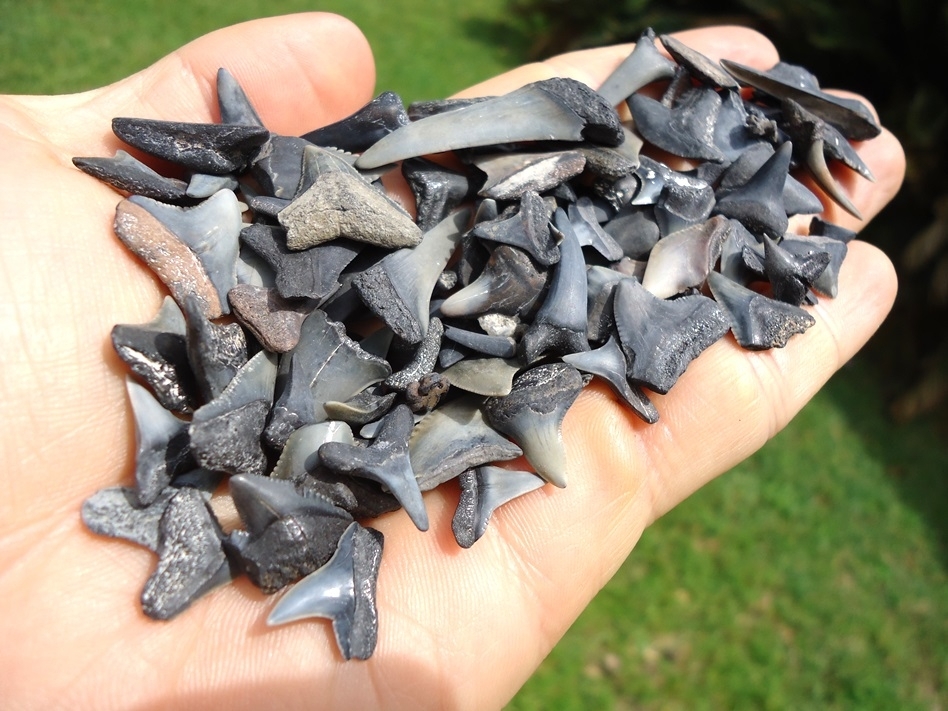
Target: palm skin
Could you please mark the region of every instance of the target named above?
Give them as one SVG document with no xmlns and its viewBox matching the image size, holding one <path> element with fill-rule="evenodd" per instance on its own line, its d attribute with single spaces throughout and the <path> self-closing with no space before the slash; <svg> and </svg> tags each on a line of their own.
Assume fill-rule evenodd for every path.
<svg viewBox="0 0 948 711">
<path fill-rule="evenodd" d="M 876 248 L 854 241 L 840 276 L 840 296 L 810 309 L 818 324 L 780 350 L 752 354 L 725 337 L 695 361 L 668 395 L 653 397 L 662 419 L 652 427 L 637 420 L 597 381 L 583 392 L 563 422 L 570 484 L 564 491 L 545 487 L 496 512 L 487 535 L 468 551 L 457 548 L 449 526 L 458 494 L 450 485 L 425 495 L 432 530 L 421 534 L 401 511 L 375 521 L 386 541 L 378 589 L 381 638 L 369 662 L 342 662 L 327 623 L 306 622 L 269 630 L 264 622 L 273 602 L 244 580 L 209 594 L 169 624 L 150 621 L 140 610 L 137 597 L 155 556 L 131 544 L 101 539 L 83 528 L 78 513 L 82 501 L 99 488 L 131 482 L 135 434 L 124 390 L 125 368 L 112 351 L 108 335 L 114 323 L 144 323 L 156 312 L 163 292 L 160 283 L 122 247 L 111 230 L 117 193 L 73 168 L 72 156 L 110 155 L 120 145 L 108 128 L 114 115 L 198 121 L 214 120 L 214 76 L 224 65 L 240 80 L 270 130 L 295 135 L 353 112 L 373 95 L 374 72 L 370 50 L 354 25 L 333 16 L 311 14 L 249 22 L 203 37 L 142 72 L 112 86 L 74 96 L 0 98 L 2 237 L 2 319 L 5 346 L 0 374 L 0 401 L 5 425 L 0 478 L 0 686 L 5 703 L 14 709 L 211 708 L 498 708 L 512 696 L 633 548 L 646 527 L 697 489 L 762 446 L 874 332 L 892 305 L 896 287 L 892 265 Z M 494 95 L 548 76 L 572 76 L 596 87 L 629 52 L 626 45 L 569 54 L 512 71 L 466 92 Z M 903 179 L 904 159 L 897 141 L 888 132 L 858 148 L 877 181 L 839 175 L 854 202 L 869 220 L 893 197 Z M 764 68 L 776 62 L 776 50 L 761 36 L 737 27 L 682 33 L 683 42 L 706 54 Z M 826 218 L 854 229 L 862 225 L 832 206 Z"/>
</svg>

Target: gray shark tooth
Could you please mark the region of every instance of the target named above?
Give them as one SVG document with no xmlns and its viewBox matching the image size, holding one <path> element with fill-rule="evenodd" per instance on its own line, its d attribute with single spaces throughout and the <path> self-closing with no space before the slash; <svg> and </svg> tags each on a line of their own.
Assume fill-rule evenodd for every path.
<svg viewBox="0 0 948 711">
<path fill-rule="evenodd" d="M 445 369 L 442 375 L 454 386 L 471 393 L 484 396 L 503 396 L 509 394 L 512 387 L 513 378 L 520 371 L 520 366 L 515 360 L 498 358 L 473 358 L 469 357 L 458 362 Z"/>
<path fill-rule="evenodd" d="M 246 201 L 248 205 L 257 217 L 263 216 L 275 221 L 279 213 L 290 204 L 291 199 L 254 195 L 247 197 Z"/>
<path fill-rule="evenodd" d="M 111 333 L 112 344 L 120 358 L 129 366 L 133 373 L 147 385 L 163 407 L 174 412 L 190 413 L 196 405 L 196 387 L 188 360 L 186 340 L 186 325 L 182 314 L 171 297 L 166 296 L 158 313 L 152 321 L 141 325 L 115 325 Z"/>
<path fill-rule="evenodd" d="M 744 185 L 719 198 L 715 206 L 715 212 L 740 221 L 749 230 L 757 236 L 767 234 L 781 236 L 786 232 L 789 222 L 783 198 L 783 193 L 792 154 L 792 143 L 784 142 L 776 151 Z"/>
<path fill-rule="evenodd" d="M 339 288 L 339 279 L 342 272 L 362 249 L 361 245 L 342 238 L 307 250 L 293 251 L 286 248 L 283 229 L 259 224 L 245 226 L 240 236 L 241 240 L 264 259 L 276 272 L 276 287 L 282 297 L 289 298 L 308 298 L 323 302 Z"/>
<path fill-rule="evenodd" d="M 189 359 L 200 391 L 205 401 L 213 400 L 223 391 L 239 368 L 248 360 L 246 337 L 239 324 L 215 324 L 205 317 L 201 310 L 200 302 L 194 297 L 186 297 L 183 310 L 187 323 L 187 346 Z"/>
<path fill-rule="evenodd" d="M 586 271 L 587 287 L 587 340 L 591 342 L 602 342 L 614 330 L 613 307 L 613 292 L 617 282 L 626 276 L 611 268 L 596 266 L 589 266 Z"/>
<path fill-rule="evenodd" d="M 545 192 L 582 173 L 586 162 L 585 155 L 578 150 L 537 153 L 523 153 L 491 155 L 475 158 L 472 162 L 487 175 L 487 179 L 479 191 L 479 195 L 497 200 L 517 200 L 528 190 L 538 193 Z"/>
<path fill-rule="evenodd" d="M 628 378 L 662 394 L 667 393 L 693 359 L 728 331 L 730 323 L 723 311 L 712 299 L 699 295 L 686 296 L 671 300 L 658 299 L 633 279 L 624 279 L 617 284 L 614 297 L 614 314 L 621 345 L 629 365 Z"/>
<path fill-rule="evenodd" d="M 508 94 L 445 113 L 433 115 L 408 124 L 378 141 L 356 161 L 356 168 L 367 169 L 418 156 L 466 148 L 539 140 L 589 141 L 610 146 L 620 145 L 624 137 L 618 115 L 598 94 L 581 82 L 565 78 L 552 78 L 529 84 Z M 464 125 L 466 130 L 458 131 L 457 125 Z"/>
<path fill-rule="evenodd" d="M 461 209 L 450 215 L 437 226 L 425 234 L 420 244 L 413 249 L 402 249 L 387 255 L 375 265 L 355 276 L 353 283 L 364 303 L 401 338 L 411 344 L 420 343 L 428 329 L 430 298 L 438 278 L 448 262 L 470 218 L 470 209 Z"/>
<path fill-rule="evenodd" d="M 516 353 L 517 345 L 513 338 L 506 336 L 492 336 L 448 325 L 444 331 L 444 338 L 467 348 L 477 353 L 498 358 L 512 358 Z"/>
<path fill-rule="evenodd" d="M 158 546 L 158 530 L 159 522 L 168 503 L 177 490 L 166 486 L 153 502 L 141 507 L 134 489 L 123 487 L 111 487 L 99 490 L 83 502 L 81 512 L 82 521 L 91 532 L 98 534 L 127 540 L 157 552 Z"/>
<path fill-rule="evenodd" d="M 867 107 L 860 101 L 831 95 L 811 86 L 785 82 L 780 78 L 738 63 L 721 59 L 722 66 L 740 82 L 779 99 L 791 99 L 840 130 L 845 137 L 851 140 L 867 140 L 873 138 L 881 133 L 881 128 Z"/>
<path fill-rule="evenodd" d="M 664 107 L 661 103 L 642 94 L 633 94 L 627 101 L 633 117 L 635 128 L 645 140 L 666 151 L 680 157 L 721 162 L 725 157 L 714 144 L 714 125 L 723 100 L 713 89 L 695 87 L 684 94 L 673 108 Z"/>
<path fill-rule="evenodd" d="M 167 620 L 180 613 L 198 598 L 215 587 L 231 580 L 230 566 L 222 546 L 222 533 L 201 492 L 190 488 L 184 488 L 177 491 L 168 503 L 159 523 L 158 555 L 159 559 L 155 570 L 144 586 L 141 595 L 142 608 L 146 615 L 155 619 Z"/>
<path fill-rule="evenodd" d="M 806 155 L 806 165 L 817 183 L 823 191 L 845 210 L 858 219 L 862 220 L 862 215 L 851 201 L 832 175 L 826 163 L 823 144 L 823 140 L 817 140 L 810 145 Z"/>
<path fill-rule="evenodd" d="M 280 456 L 270 476 L 275 479 L 289 480 L 296 484 L 301 483 L 306 477 L 307 473 L 317 468 L 319 461 L 317 450 L 323 444 L 330 441 L 335 441 L 354 444 L 352 432 L 348 424 L 338 421 L 328 421 L 301 427 L 293 432 L 286 441 Z"/>
<path fill-rule="evenodd" d="M 785 249 L 774 241 L 765 236 L 763 260 L 753 249 L 745 248 L 743 254 L 746 264 L 751 268 L 763 273 L 771 284 L 775 299 L 797 306 L 802 304 L 810 287 L 830 262 L 830 255 L 824 251 L 811 252 L 805 256 L 798 256 Z"/>
<path fill-rule="evenodd" d="M 719 198 L 746 183 L 775 152 L 770 143 L 760 142 L 747 149 L 721 174 L 715 194 Z M 787 215 L 822 213 L 823 205 L 819 198 L 791 175 L 788 174 L 782 195 Z"/>
<path fill-rule="evenodd" d="M 236 265 L 239 248 L 239 236 L 243 225 L 240 206 L 235 194 L 230 190 L 222 190 L 193 208 L 183 208 L 163 203 L 140 196 L 131 196 L 129 201 L 142 207 L 162 223 L 196 254 L 209 278 L 216 288 L 223 313 L 228 313 L 226 293 L 237 284 Z"/>
<path fill-rule="evenodd" d="M 265 194 L 276 198 L 291 199 L 296 196 L 298 187 L 301 181 L 303 152 L 306 147 L 313 145 L 304 139 L 293 136 L 283 136 L 276 134 L 270 134 L 269 139 L 255 159 L 250 169 Z"/>
<path fill-rule="evenodd" d="M 715 203 L 715 194 L 710 185 L 698 186 L 691 184 L 680 184 L 676 182 L 667 182 L 663 188 L 654 208 L 655 217 L 663 238 L 706 220 L 713 210 Z"/>
<path fill-rule="evenodd" d="M 452 523 L 452 528 L 457 542 L 463 548 L 469 548 L 485 534 L 491 514 L 500 506 L 512 500 L 544 486 L 544 480 L 531 472 L 510 470 L 492 466 L 484 466 L 473 470 L 468 470 L 460 475 L 461 496 Z"/>
<path fill-rule="evenodd" d="M 561 423 L 567 411 L 583 388 L 583 378 L 575 367 L 564 363 L 537 366 L 516 377 L 510 394 L 500 398 L 488 398 L 482 408 L 490 424 L 500 432 L 509 436 L 521 447 L 527 459 L 541 477 L 560 488 L 566 487 L 566 455 L 561 433 Z"/>
<path fill-rule="evenodd" d="M 563 361 L 575 367 L 579 370 L 603 378 L 620 398 L 642 419 L 652 425 L 659 420 L 659 412 L 639 387 L 628 382 L 626 358 L 614 335 L 601 347 L 591 351 L 563 356 Z"/>
<path fill-rule="evenodd" d="M 323 405 L 328 417 L 333 421 L 340 421 L 354 425 L 363 425 L 377 420 L 384 416 L 392 407 L 397 395 L 396 391 L 381 395 L 375 393 L 371 389 L 367 389 L 344 402 L 328 401 Z"/>
<path fill-rule="evenodd" d="M 811 220 L 809 227 L 809 236 L 822 236 L 846 243 L 850 242 L 857 237 L 857 233 L 854 231 L 824 220 L 815 215 Z"/>
<path fill-rule="evenodd" d="M 603 226 L 604 231 L 612 237 L 620 246 L 625 256 L 635 259 L 645 258 L 660 238 L 661 234 L 652 206 L 627 205 L 617 212 L 615 216 Z"/>
<path fill-rule="evenodd" d="M 276 272 L 267 262 L 264 258 L 251 249 L 246 244 L 242 244 L 237 261 L 237 277 L 238 285 L 250 285 L 262 288 L 276 288 Z"/>
<path fill-rule="evenodd" d="M 135 474 L 136 490 L 140 504 L 145 506 L 154 502 L 176 474 L 183 472 L 191 463 L 188 433 L 188 423 L 179 419 L 163 408 L 147 389 L 128 378 L 126 386 L 135 421 L 136 435 L 136 457 Z"/>
<path fill-rule="evenodd" d="M 378 531 L 352 523 L 340 539 L 337 550 L 325 565 L 299 582 L 281 598 L 268 617 L 267 624 L 273 626 L 311 617 L 327 618 L 331 620 L 338 648 L 345 659 L 368 659 L 376 646 L 378 624 L 375 591 L 384 537 Z"/>
<path fill-rule="evenodd" d="M 401 98 L 396 92 L 387 91 L 380 94 L 354 113 L 336 122 L 303 134 L 303 138 L 317 145 L 334 147 L 356 153 L 364 151 L 379 140 L 410 121 Z"/>
<path fill-rule="evenodd" d="M 667 298 L 683 292 L 689 288 L 701 286 L 720 257 L 724 242 L 730 231 L 729 219 L 719 215 L 704 222 L 678 231 L 660 240 L 651 251 L 642 282 L 643 287 L 659 298 Z"/>
<path fill-rule="evenodd" d="M 425 415 L 412 431 L 409 446 L 411 461 L 420 488 L 424 492 L 460 475 L 463 471 L 489 463 L 518 458 L 523 452 L 521 448 L 500 434 L 487 423 L 480 408 L 483 398 L 465 395 L 445 404 Z"/>
<path fill-rule="evenodd" d="M 150 268 L 167 287 L 175 301 L 182 307 L 188 297 L 196 298 L 207 318 L 216 318 L 222 315 L 222 306 L 216 289 L 196 254 L 183 243 L 175 234 L 143 207 L 125 199 L 118 204 L 114 224 L 115 233 L 123 243 Z"/>
<path fill-rule="evenodd" d="M 313 496 L 305 496 L 299 493 L 291 481 L 271 478 L 267 476 L 238 474 L 229 478 L 229 490 L 241 520 L 252 537 L 260 536 L 273 523 L 288 516 L 303 515 L 335 517 L 351 521 L 351 516 L 345 511 L 324 498 Z"/>
<path fill-rule="evenodd" d="M 649 27 L 642 33 L 629 56 L 620 64 L 598 89 L 598 93 L 611 105 L 616 106 L 646 85 L 656 81 L 670 79 L 675 72 L 675 64 L 658 52 L 654 44 L 655 32 Z"/>
<path fill-rule="evenodd" d="M 581 246 L 591 246 L 606 259 L 613 262 L 621 259 L 624 255 L 622 248 L 613 237 L 604 231 L 595 216 L 595 209 L 591 199 L 584 196 L 569 205 L 567 215 Z"/>
<path fill-rule="evenodd" d="M 822 293 L 834 298 L 838 295 L 838 278 L 840 268 L 848 250 L 845 242 L 829 237 L 823 237 L 812 233 L 808 236 L 802 236 L 794 235 L 785 237 L 780 246 L 800 258 L 805 258 L 812 254 L 820 252 L 829 254 L 830 259 L 826 267 L 812 282 L 812 287 Z"/>
<path fill-rule="evenodd" d="M 420 490 L 410 461 L 408 441 L 414 422 L 410 409 L 405 405 L 399 405 L 383 418 L 378 435 L 368 447 L 362 447 L 333 442 L 322 445 L 318 451 L 322 464 L 334 472 L 363 477 L 381 483 L 398 499 L 418 529 L 424 531 L 428 530 L 428 518 Z"/>
<path fill-rule="evenodd" d="M 416 101 L 411 103 L 407 108 L 407 113 L 410 120 L 415 121 L 434 115 L 451 111 L 487 101 L 497 97 L 493 96 L 484 96 L 482 97 L 454 98 Z"/>
<path fill-rule="evenodd" d="M 249 100 L 245 92 L 236 79 L 226 68 L 219 68 L 217 74 L 217 98 L 222 124 L 236 124 L 250 126 L 263 127 L 264 125 L 257 112 Z"/>
<path fill-rule="evenodd" d="M 559 208 L 554 217 L 555 226 L 562 231 L 564 236 L 560 244 L 561 259 L 554 268 L 546 296 L 531 325 L 524 334 L 520 342 L 520 355 L 523 363 L 531 363 L 546 353 L 564 354 L 589 350 L 589 345 L 586 338 L 587 326 L 586 266 L 581 247 L 565 213 Z"/>
<path fill-rule="evenodd" d="M 343 325 L 329 320 L 323 311 L 316 309 L 307 317 L 302 326 L 300 342 L 293 350 L 281 357 L 280 376 L 286 380 L 282 389 L 278 378 L 278 394 L 265 435 L 268 442 L 277 448 L 282 447 L 293 430 L 305 424 L 316 424 L 329 418 L 322 404 L 328 401 L 344 402 L 367 387 L 383 380 L 391 374 L 391 368 L 387 362 L 366 352 L 353 340 L 346 335 Z"/>
<path fill-rule="evenodd" d="M 403 161 L 401 168 L 403 175 L 408 182 L 415 197 L 417 218 L 416 222 L 423 234 L 433 228 L 466 199 L 472 191 L 471 179 L 465 174 L 452 170 L 432 161 L 422 158 L 413 158 Z"/>
<path fill-rule="evenodd" d="M 740 89 L 738 83 L 723 69 L 719 63 L 692 49 L 673 36 L 662 34 L 659 38 L 664 47 L 678 64 L 686 68 L 689 74 L 702 83 L 712 87 L 734 90 Z"/>
<path fill-rule="evenodd" d="M 438 360 L 439 367 L 443 370 L 449 368 L 453 365 L 461 361 L 470 355 L 470 350 L 458 344 L 447 343 L 443 341 L 441 350 L 439 351 Z"/>
<path fill-rule="evenodd" d="M 192 174 L 188 183 L 186 193 L 188 197 L 196 199 L 203 199 L 212 197 L 213 195 L 222 190 L 236 191 L 239 187 L 238 181 L 233 177 L 229 175 L 218 176 L 199 173 Z"/>
<path fill-rule="evenodd" d="M 720 272 L 729 279 L 738 283 L 746 285 L 762 274 L 762 259 L 758 270 L 756 262 L 753 269 L 749 268 L 745 262 L 744 253 L 745 248 L 752 250 L 762 250 L 762 246 L 756 237 L 752 234 L 738 220 L 729 220 L 731 228 L 723 244 L 720 260 Z"/>
<path fill-rule="evenodd" d="M 540 264 L 544 266 L 550 266 L 558 261 L 560 257 L 556 243 L 549 229 L 549 221 L 555 207 L 548 203 L 534 191 L 527 191 L 521 196 L 519 211 L 512 215 L 503 214 L 493 221 L 477 223 L 471 233 L 479 238 L 517 247 L 524 250 Z"/>
<path fill-rule="evenodd" d="M 190 204 L 194 202 L 187 194 L 187 182 L 162 176 L 123 150 L 117 150 L 113 158 L 89 157 L 77 157 L 72 159 L 73 164 L 82 171 L 107 183 L 118 190 L 133 194 L 141 195 L 174 204 Z"/>
<path fill-rule="evenodd" d="M 815 319 L 802 308 L 763 296 L 715 272 L 709 276 L 709 287 L 717 302 L 727 313 L 731 321 L 731 329 L 739 345 L 748 349 L 758 350 L 784 347 L 791 336 L 803 332 L 815 323 Z"/>
<path fill-rule="evenodd" d="M 744 151 L 761 142 L 760 138 L 752 133 L 747 127 L 748 113 L 738 90 L 723 92 L 721 105 L 714 128 L 714 145 L 724 154 L 725 164 L 730 163 L 738 159 Z"/>
<path fill-rule="evenodd" d="M 422 415 L 436 408 L 449 390 L 451 385 L 448 379 L 438 372 L 429 372 L 406 386 L 404 394 L 406 403 L 415 415 Z"/>
<path fill-rule="evenodd" d="M 235 316 L 248 329 L 267 351 L 281 353 L 291 350 L 298 343 L 302 322 L 312 309 L 311 304 L 299 301 L 292 303 L 280 296 L 276 288 L 259 287 L 248 284 L 239 284 L 228 292 L 228 299 Z"/>
<path fill-rule="evenodd" d="M 261 438 L 272 401 L 277 368 L 275 356 L 261 350 L 237 372 L 225 390 L 215 399 L 195 411 L 189 430 L 192 454 L 199 465 L 210 470 L 232 474 L 264 474 L 269 464 L 261 446 Z"/>
<path fill-rule="evenodd" d="M 430 320 L 428 330 L 424 338 L 418 346 L 412 359 L 404 368 L 394 373 L 384 380 L 384 384 L 393 390 L 404 391 L 410 383 L 415 382 L 428 373 L 432 372 L 436 363 L 444 330 L 441 320 L 435 317 Z"/>
<path fill-rule="evenodd" d="M 232 124 L 185 123 L 138 118 L 113 118 L 112 123 L 113 132 L 124 142 L 149 154 L 175 163 L 195 172 L 214 174 L 238 173 L 244 170 L 249 162 L 269 136 L 269 132 L 263 127 Z"/>
<path fill-rule="evenodd" d="M 642 139 L 623 125 L 625 139 L 621 145 L 614 148 L 584 144 L 575 149 L 585 157 L 585 170 L 593 175 L 605 180 L 616 180 L 634 171 L 640 165 L 640 151 L 643 145 Z"/>
<path fill-rule="evenodd" d="M 325 174 L 341 172 L 368 184 L 369 183 L 352 165 L 346 158 L 348 154 L 340 152 L 333 148 L 328 148 L 315 145 L 305 145 L 302 151 L 300 180 L 295 196 L 299 197 L 313 186 L 319 177 Z"/>
</svg>

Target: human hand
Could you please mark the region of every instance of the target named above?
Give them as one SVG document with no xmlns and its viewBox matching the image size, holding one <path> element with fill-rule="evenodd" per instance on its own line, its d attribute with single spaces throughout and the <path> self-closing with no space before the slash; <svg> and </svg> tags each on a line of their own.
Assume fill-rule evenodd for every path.
<svg viewBox="0 0 948 711">
<path fill-rule="evenodd" d="M 85 530 L 78 517 L 80 503 L 98 488 L 129 483 L 134 455 L 133 427 L 123 384 L 125 371 L 107 338 L 113 323 L 145 323 L 157 310 L 163 287 L 124 249 L 111 231 L 117 194 L 72 168 L 72 155 L 109 155 L 120 145 L 107 129 L 113 115 L 211 121 L 216 70 L 224 65 L 240 80 L 269 129 L 295 135 L 346 115 L 371 98 L 374 78 L 368 47 L 350 24 L 327 16 L 307 15 L 253 22 L 206 36 L 125 82 L 77 96 L 5 98 L 0 105 L 0 136 L 7 153 L 0 174 L 5 213 L 3 326 L 7 344 L 2 366 L 3 460 L 0 514 L 0 627 L 4 698 L 15 708 L 201 707 L 496 708 L 510 698 L 633 548 L 645 527 L 705 483 L 762 446 L 869 337 L 892 305 L 896 280 L 886 257 L 869 245 L 853 242 L 840 276 L 840 296 L 810 309 L 818 324 L 780 350 L 755 353 L 741 350 L 727 337 L 695 360 L 668 396 L 653 396 L 662 418 L 655 426 L 642 424 L 596 381 L 584 390 L 563 422 L 570 485 L 563 491 L 548 486 L 498 510 L 485 537 L 468 551 L 457 548 L 450 526 L 458 494 L 448 485 L 425 495 L 432 530 L 421 534 L 401 511 L 372 523 L 387 536 L 378 589 L 381 638 L 370 661 L 342 662 L 327 623 L 307 622 L 269 630 L 264 621 L 273 603 L 245 580 L 210 593 L 169 624 L 144 617 L 136 599 L 155 557 L 137 546 L 104 541 Z M 498 95 L 534 79 L 570 75 L 596 87 L 631 49 L 627 46 L 575 53 L 519 69 L 470 90 Z M 858 147 L 878 181 L 840 178 L 867 220 L 896 193 L 904 168 L 900 147 L 889 133 Z M 765 68 L 777 60 L 773 47 L 756 33 L 730 28 L 681 34 L 683 42 L 706 54 Z M 831 206 L 826 219 L 856 229 L 853 218 Z"/>
</svg>

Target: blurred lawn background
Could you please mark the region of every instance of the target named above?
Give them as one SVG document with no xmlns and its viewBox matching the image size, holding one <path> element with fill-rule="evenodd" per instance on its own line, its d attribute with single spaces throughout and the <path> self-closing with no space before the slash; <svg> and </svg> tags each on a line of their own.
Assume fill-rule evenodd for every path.
<svg viewBox="0 0 948 711">
<path fill-rule="evenodd" d="M 824 389 L 790 426 L 758 454 L 706 488 L 648 530 L 638 548 L 514 700 L 510 709 L 947 709 L 948 705 L 948 449 L 943 422 L 923 420 L 894 426 L 887 418 L 879 384 L 888 378 L 857 358 Z M 442 97 L 517 64 L 527 56 L 525 36 L 506 26 L 507 0 L 316 0 L 312 2 L 259 2 L 251 0 L 173 2 L 102 0 L 0 0 L 0 93 L 57 93 L 91 88 L 128 75 L 193 38 L 219 27 L 268 14 L 318 9 L 343 13 L 361 26 L 373 46 L 378 66 L 378 90 L 397 90 L 405 101 Z"/>
</svg>

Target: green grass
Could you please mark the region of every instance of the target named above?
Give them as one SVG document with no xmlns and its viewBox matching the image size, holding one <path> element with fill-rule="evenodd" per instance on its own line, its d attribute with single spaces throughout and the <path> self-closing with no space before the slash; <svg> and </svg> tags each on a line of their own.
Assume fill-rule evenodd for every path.
<svg viewBox="0 0 948 711">
<path fill-rule="evenodd" d="M 887 422 L 874 377 L 864 365 L 843 371 L 766 449 L 700 492 L 647 531 L 638 548 L 510 705 L 514 709 L 939 709 L 948 706 L 948 436 L 923 422 L 897 428 Z M 197 0 L 189 3 L 104 1 L 0 0 L 0 91 L 38 93 L 74 91 L 101 85 L 141 68 L 183 43 L 213 28 L 274 12 L 273 3 Z M 279 12 L 320 9 L 344 12 L 361 26 L 373 45 L 379 67 L 378 89 L 396 89 L 407 101 L 444 96 L 517 63 L 523 52 L 500 41 L 516 33 L 498 31 L 505 0 L 280 2 Z"/>
</svg>

